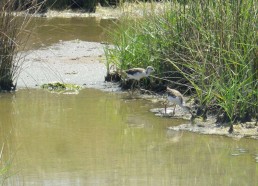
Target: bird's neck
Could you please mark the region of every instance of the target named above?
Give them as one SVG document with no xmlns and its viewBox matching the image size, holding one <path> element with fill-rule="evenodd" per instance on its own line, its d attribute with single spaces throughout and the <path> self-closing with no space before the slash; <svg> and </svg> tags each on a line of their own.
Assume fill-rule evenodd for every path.
<svg viewBox="0 0 258 186">
<path fill-rule="evenodd" d="M 149 76 L 150 75 L 150 71 L 148 70 L 145 71 L 146 76 Z"/>
</svg>

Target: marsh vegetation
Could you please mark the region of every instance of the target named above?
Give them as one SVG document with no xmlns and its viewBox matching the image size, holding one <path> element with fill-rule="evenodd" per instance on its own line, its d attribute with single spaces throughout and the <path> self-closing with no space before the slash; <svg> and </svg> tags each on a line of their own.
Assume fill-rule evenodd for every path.
<svg viewBox="0 0 258 186">
<path fill-rule="evenodd" d="M 81 89 L 77 85 L 62 83 L 46 83 L 41 86 L 47 89 L 60 91 L 81 90 L 79 95 L 51 94 L 47 91 L 35 89 L 20 90 L 14 94 L 0 94 L 1 141 L 7 140 L 13 142 L 5 146 L 0 146 L 0 180 L 5 179 L 10 168 L 15 169 L 9 180 L 4 181 L 5 185 L 44 183 L 56 184 L 60 182 L 71 185 L 79 182 L 85 185 L 103 184 L 146 185 L 157 185 L 161 183 L 168 185 L 186 185 L 194 182 L 200 185 L 217 185 L 219 180 L 221 184 L 232 183 L 236 185 L 255 184 L 256 179 L 250 179 L 256 167 L 258 154 L 256 141 L 244 139 L 233 140 L 215 136 L 199 135 L 166 129 L 181 124 L 182 120 L 154 117 L 148 112 L 154 105 L 147 100 L 129 100 L 121 94 L 109 94 L 93 89 Z M 111 35 L 114 48 L 106 48 L 107 67 L 113 66 L 117 76 L 123 70 L 134 67 L 154 66 L 156 73 L 149 79 L 142 80 L 140 85 L 145 88 L 161 92 L 167 86 L 180 90 L 182 93 L 192 95 L 201 109 L 216 114 L 218 121 L 236 123 L 240 121 L 248 121 L 257 117 L 257 12 L 257 1 L 202 1 L 198 5 L 191 2 L 181 1 L 167 2 L 162 10 L 154 13 L 148 10 L 140 12 L 144 17 L 125 17 L 119 20 L 118 30 Z M 31 32 L 25 29 L 31 18 L 27 16 L 16 18 L 10 11 L 13 7 L 5 1 L 1 1 L 0 32 L 0 70 L 0 89 L 11 90 L 16 89 L 16 81 L 22 68 L 23 60 L 17 53 L 23 46 Z M 66 52 L 65 59 L 70 58 L 72 62 L 68 65 L 75 65 L 79 61 L 88 60 L 88 56 L 72 56 Z M 65 73 L 69 78 L 78 73 L 69 67 Z M 9 150 L 15 151 L 14 163 L 8 160 Z M 95 71 L 92 65 L 86 73 L 95 76 Z M 80 47 L 84 51 L 89 55 L 90 50 Z M 50 34 L 48 33 L 42 40 L 46 41 Z M 43 72 L 42 67 L 33 73 Z M 75 35 L 79 33 L 75 26 L 68 25 L 76 29 Z M 3 163 L 4 157 L 8 158 L 7 163 Z M 78 35 L 89 35 L 87 31 Z M 93 30 L 96 36 L 101 32 Z M 209 166 L 204 169 L 208 162 L 203 160 L 209 160 Z M 19 10 L 29 9 L 21 6 Z M 34 6 L 33 15 L 38 8 Z M 53 71 L 59 68 L 51 66 Z M 85 74 L 85 68 L 79 67 Z M 157 5 L 149 3 L 153 8 Z M 68 44 L 68 48 L 76 48 Z M 48 30 L 40 29 L 43 33 Z M 34 61 L 39 59 L 32 56 Z M 51 63 L 53 59 L 46 59 Z M 87 75 L 80 79 L 87 79 Z M 224 172 L 223 176 L 217 172 Z M 46 47 L 45 52 L 51 49 Z M 65 66 L 59 66 L 64 70 Z M 92 27 L 87 27 L 92 31 Z"/>
<path fill-rule="evenodd" d="M 108 68 L 115 65 L 118 74 L 123 70 L 134 67 L 140 67 L 153 66 L 157 72 L 152 79 L 152 86 L 148 85 L 150 81 L 143 81 L 142 86 L 152 89 L 156 89 L 156 85 L 163 86 L 169 86 L 180 90 L 184 93 L 190 94 L 194 97 L 196 102 L 203 113 L 210 112 L 217 115 L 217 121 L 223 123 L 233 123 L 249 121 L 253 118 L 258 118 L 258 99 L 257 82 L 258 74 L 257 70 L 258 66 L 257 56 L 258 52 L 257 45 L 257 1 L 252 0 L 244 1 L 215 1 L 210 0 L 197 3 L 194 1 L 171 1 L 167 3 L 162 12 L 157 13 L 146 11 L 143 17 L 124 17 L 116 32 L 111 34 L 115 47 L 111 49 L 106 48 L 107 64 Z"/>
<path fill-rule="evenodd" d="M 29 8 L 26 3 L 17 5 L 15 0 L 4 0 L 0 2 L 0 10 L 0 91 L 5 90 L 9 91 L 11 90 L 15 90 L 16 86 L 16 82 L 20 72 L 22 65 L 23 59 L 18 55 L 18 51 L 24 47 L 31 32 L 25 29 L 32 17 L 28 16 L 21 17 L 15 16 L 13 12 L 14 10 L 19 11 L 24 10 L 26 7 L 29 12 L 32 8 L 35 14 L 39 10 L 42 4 L 41 3 L 37 4 L 30 4 Z"/>
</svg>

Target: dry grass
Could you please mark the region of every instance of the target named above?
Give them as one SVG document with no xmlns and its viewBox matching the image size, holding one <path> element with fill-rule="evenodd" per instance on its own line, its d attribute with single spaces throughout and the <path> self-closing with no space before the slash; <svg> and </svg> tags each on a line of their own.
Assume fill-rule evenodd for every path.
<svg viewBox="0 0 258 186">
<path fill-rule="evenodd" d="M 24 6 L 28 6 L 26 4 L 17 6 L 15 3 L 15 0 L 4 0 L 0 2 L 0 10 L 0 90 L 4 90 L 9 91 L 16 89 L 16 82 L 20 72 L 22 65 L 22 58 L 16 55 L 20 49 L 25 46 L 26 42 L 31 33 L 25 29 L 27 25 L 31 20 L 31 16 L 28 15 L 28 13 L 21 17 L 14 15 L 13 10 L 19 11 L 20 10 L 24 10 Z M 31 12 L 32 9 L 35 14 L 39 9 L 43 2 L 40 4 L 35 4 L 27 8 L 27 12 Z"/>
</svg>

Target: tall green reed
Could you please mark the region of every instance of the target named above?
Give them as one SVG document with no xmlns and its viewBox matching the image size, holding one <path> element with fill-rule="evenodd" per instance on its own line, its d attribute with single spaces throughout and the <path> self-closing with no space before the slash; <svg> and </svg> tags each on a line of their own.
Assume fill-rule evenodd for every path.
<svg viewBox="0 0 258 186">
<path fill-rule="evenodd" d="M 170 72 L 168 64 L 165 60 L 166 51 L 169 47 L 170 43 L 164 42 L 164 36 L 167 32 L 165 28 L 167 23 L 163 22 L 163 25 L 160 25 L 155 16 L 151 16 L 142 18 L 140 17 L 133 19 L 127 17 L 120 20 L 118 28 L 116 31 L 111 33 L 111 40 L 115 47 L 107 51 L 107 59 L 108 63 L 114 63 L 118 68 L 122 70 L 134 67 L 142 67 L 144 68 L 151 65 L 155 68 L 156 74 L 157 76 L 162 77 L 161 73 L 165 71 Z M 149 13 L 143 12 L 145 14 Z"/>
<path fill-rule="evenodd" d="M 143 18 L 136 21 L 124 21 L 127 26 L 122 25 L 116 34 L 113 35 L 115 48 L 109 51 L 111 58 L 121 70 L 130 67 L 151 65 L 158 69 L 157 76 L 161 79 L 166 80 L 171 86 L 182 85 L 194 89 L 201 106 L 208 108 L 216 107 L 222 112 L 226 113 L 226 117 L 231 121 L 244 120 L 249 120 L 257 114 L 258 107 L 257 98 L 257 60 L 254 55 L 257 55 L 257 2 L 253 0 L 243 1 L 234 1 L 208 0 L 197 3 L 192 1 L 188 1 L 184 3 L 180 3 L 173 1 L 165 7 L 164 12 L 159 14 L 149 14 Z"/>
<path fill-rule="evenodd" d="M 187 73 L 192 81 L 194 80 L 198 98 L 200 99 L 202 104 L 214 104 L 214 101 L 225 112 L 230 121 L 243 120 L 250 120 L 250 116 L 256 115 L 257 101 L 257 91 L 253 88 L 257 86 L 257 80 L 254 75 L 253 67 L 254 61 L 254 52 L 257 40 L 255 26 L 257 15 L 257 9 L 255 1 L 238 1 L 238 3 L 229 1 L 218 1 L 215 3 L 211 0 L 198 5 L 194 4 L 188 4 L 188 9 L 183 15 L 182 20 L 184 26 L 187 25 L 184 30 L 191 34 L 186 37 L 183 35 L 184 40 L 177 44 L 187 49 L 187 60 L 183 60 L 186 67 L 192 70 L 191 74 Z"/>
</svg>

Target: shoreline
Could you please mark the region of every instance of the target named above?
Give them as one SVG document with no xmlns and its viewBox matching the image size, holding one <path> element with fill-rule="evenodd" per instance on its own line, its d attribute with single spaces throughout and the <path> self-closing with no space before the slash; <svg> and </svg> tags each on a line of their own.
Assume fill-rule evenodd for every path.
<svg viewBox="0 0 258 186">
<path fill-rule="evenodd" d="M 73 40 L 71 41 L 59 42 L 48 47 L 40 48 L 36 50 L 27 51 L 20 54 L 25 56 L 24 59 L 23 68 L 17 81 L 17 89 L 26 88 L 39 88 L 39 86 L 46 83 L 57 82 L 76 84 L 81 86 L 84 88 L 96 88 L 105 91 L 118 92 L 122 91 L 116 84 L 104 82 L 107 71 L 104 58 L 105 54 L 103 49 L 105 45 L 97 42 L 88 42 L 77 40 Z M 197 121 L 195 125 L 187 124 L 182 124 L 178 126 L 169 127 L 168 130 L 184 131 L 195 132 L 193 133 L 212 135 L 221 135 L 239 139 L 246 138 L 258 139 L 258 126 L 257 122 L 252 122 L 248 124 L 239 124 L 234 127 L 235 131 L 232 135 L 228 133 L 228 127 L 220 127 L 208 118 L 209 122 L 204 123 Z M 182 114 L 176 117 L 178 119 L 184 119 L 184 112 L 176 111 Z M 54 13 L 52 17 L 57 17 Z M 77 16 L 81 17 L 81 13 Z M 74 16 L 75 14 L 68 14 Z"/>
<path fill-rule="evenodd" d="M 99 43 L 95 42 L 89 42 L 77 40 L 73 40 L 71 41 L 62 41 L 47 47 L 40 48 L 35 50 L 25 51 L 20 53 L 19 57 L 23 58 L 22 62 L 22 68 L 19 77 L 17 81 L 17 89 L 28 88 L 39 88 L 43 84 L 57 82 L 67 83 L 71 84 L 75 84 L 80 86 L 84 88 L 95 88 L 108 91 L 117 91 L 118 87 L 110 83 L 104 83 L 105 78 L 104 77 L 107 72 L 105 64 L 104 55 L 104 44 Z"/>
<path fill-rule="evenodd" d="M 167 117 L 173 119 L 182 119 L 186 121 L 185 123 L 176 126 L 172 126 L 168 127 L 168 130 L 179 131 L 186 131 L 204 135 L 216 135 L 230 137 L 234 139 L 248 138 L 258 140 L 258 123 L 254 121 L 250 122 L 243 123 L 239 123 L 236 125 L 234 125 L 234 130 L 233 134 L 228 132 L 229 128 L 229 125 L 225 124 L 225 125 L 216 123 L 216 119 L 213 115 L 208 115 L 207 121 L 205 121 L 205 122 L 198 118 L 196 118 L 194 124 L 191 124 L 190 120 L 191 116 L 190 114 L 185 112 L 180 108 L 177 105 L 176 109 L 176 113 L 175 116 L 171 116 L 173 109 L 172 107 L 167 108 L 167 113 L 168 114 L 164 115 L 164 108 L 154 108 L 149 111 L 153 113 L 154 113 L 155 116 L 160 117 Z"/>
<path fill-rule="evenodd" d="M 17 90 L 25 88 L 39 88 L 41 84 L 59 82 L 75 84 L 80 86 L 83 88 L 95 88 L 103 91 L 116 92 L 122 92 L 120 87 L 116 84 L 111 82 L 105 82 L 104 76 L 106 75 L 107 71 L 105 64 L 104 53 L 104 44 L 93 42 L 88 42 L 76 40 L 64 41 L 51 45 L 51 46 L 29 51 L 22 52 L 21 55 L 24 55 L 24 59 L 23 68 L 17 82 Z M 176 113 L 175 117 L 169 117 L 172 119 L 184 119 L 187 123 L 176 126 L 169 127 L 168 130 L 185 131 L 208 135 L 220 135 L 230 137 L 237 139 L 246 138 L 250 138 L 258 140 L 258 126 L 257 122 L 252 122 L 235 125 L 233 134 L 229 134 L 228 131 L 229 127 L 225 126 L 219 126 L 215 123 L 215 119 L 208 115 L 208 121 L 204 122 L 197 120 L 194 125 L 190 124 L 190 114 L 185 113 L 182 109 L 176 106 Z M 159 117 L 165 117 L 163 108 L 154 108 L 149 111 Z M 153 102 L 157 101 L 159 98 L 142 94 L 140 98 L 149 100 Z M 172 108 L 167 108 L 167 113 L 172 112 Z"/>
<path fill-rule="evenodd" d="M 144 15 L 153 14 L 158 14 L 163 12 L 168 6 L 168 2 L 142 2 L 134 3 L 125 2 L 123 5 L 115 7 L 104 7 L 100 5 L 96 5 L 96 11 L 94 12 L 86 12 L 83 10 L 74 10 L 70 9 L 62 10 L 48 10 L 44 13 L 40 13 L 30 14 L 29 15 L 36 17 L 55 18 L 72 18 L 76 17 L 80 18 L 95 17 L 101 19 L 118 19 L 125 16 L 138 17 L 143 17 Z M 22 16 L 27 15 L 29 14 L 26 12 L 15 12 L 15 15 Z"/>
<path fill-rule="evenodd" d="M 178 126 L 169 127 L 168 130 L 181 131 L 185 131 L 192 132 L 204 135 L 216 135 L 221 136 L 230 137 L 234 139 L 238 140 L 242 138 L 246 138 L 251 139 L 258 140 L 257 127 L 251 128 L 247 128 L 246 129 L 245 124 L 239 124 L 234 126 L 234 132 L 230 134 L 228 131 L 229 127 L 221 126 L 218 125 L 214 123 L 208 123 L 204 122 L 203 124 L 198 123 L 194 125 L 190 124 L 182 124 Z M 250 123 L 256 123 L 254 122 L 247 122 Z"/>
</svg>

